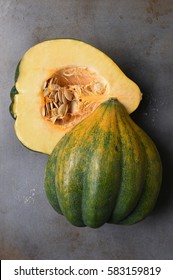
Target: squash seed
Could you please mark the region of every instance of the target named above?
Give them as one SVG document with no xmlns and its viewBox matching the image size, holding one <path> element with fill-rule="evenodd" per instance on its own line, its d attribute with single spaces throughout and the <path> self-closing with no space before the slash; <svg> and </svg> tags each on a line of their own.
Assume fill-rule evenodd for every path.
<svg viewBox="0 0 173 280">
<path fill-rule="evenodd" d="M 58 109 L 58 105 L 57 102 L 53 102 L 54 106 Z"/>
<path fill-rule="evenodd" d="M 106 90 L 106 86 L 100 82 L 96 80 L 95 74 L 89 73 L 88 68 L 80 67 L 70 67 L 56 73 L 46 81 L 44 82 L 43 87 L 43 93 L 45 104 L 41 111 L 42 116 L 46 118 L 53 123 L 58 122 L 58 124 L 66 123 L 75 118 L 80 114 L 78 103 L 82 100 L 82 95 L 91 95 L 89 96 L 100 94 L 105 94 Z M 65 84 L 60 86 L 59 82 L 61 81 L 62 77 Z M 82 108 L 86 109 L 90 105 L 85 104 Z M 87 78 L 84 80 L 80 77 Z"/>
<path fill-rule="evenodd" d="M 62 101 L 64 104 L 67 104 L 67 99 L 66 99 L 65 94 L 62 94 Z M 63 92 L 64 93 L 64 92 Z"/>
<path fill-rule="evenodd" d="M 49 119 L 52 121 L 53 125 L 54 124 L 58 118 L 58 116 L 54 116 Z"/>
<path fill-rule="evenodd" d="M 69 105 L 71 105 L 70 108 L 71 113 L 73 114 L 77 111 L 78 105 L 77 101 L 76 100 L 72 100 L 71 104 Z"/>
<path fill-rule="evenodd" d="M 55 101 L 57 104 L 58 100 L 58 92 L 56 92 L 55 95 Z"/>
<path fill-rule="evenodd" d="M 46 110 L 45 107 L 46 106 L 42 107 L 41 113 L 44 118 L 46 114 Z"/>
<path fill-rule="evenodd" d="M 54 78 L 52 78 L 49 80 L 49 84 L 52 84 L 54 80 Z"/>
<path fill-rule="evenodd" d="M 63 116 L 67 113 L 68 109 L 68 104 L 64 104 L 64 102 L 58 109 L 58 114 L 62 115 Z"/>
<path fill-rule="evenodd" d="M 71 91 L 66 88 L 64 88 L 64 93 L 65 97 L 68 101 L 72 101 L 73 97 L 73 95 L 72 91 Z"/>
<path fill-rule="evenodd" d="M 54 116 L 58 116 L 58 108 L 53 108 L 52 113 Z"/>
<path fill-rule="evenodd" d="M 43 90 L 47 88 L 47 86 L 48 82 L 46 80 L 43 85 Z"/>
<path fill-rule="evenodd" d="M 45 87 L 44 92 L 44 97 L 48 96 L 50 92 L 47 87 L 46 89 Z"/>
<path fill-rule="evenodd" d="M 63 103 L 62 98 L 62 91 L 60 89 L 58 92 L 58 98 L 61 103 Z"/>
<path fill-rule="evenodd" d="M 49 100 L 50 99 L 54 101 L 55 97 L 55 92 L 51 92 L 49 96 Z"/>
<path fill-rule="evenodd" d="M 50 109 L 50 104 L 48 103 L 46 103 L 46 109 L 49 113 Z"/>
<path fill-rule="evenodd" d="M 50 107 L 52 111 L 54 107 L 53 106 L 53 102 L 50 102 Z"/>
<path fill-rule="evenodd" d="M 55 91 L 59 89 L 59 85 L 55 84 L 50 84 L 49 87 L 50 90 L 55 90 Z"/>
</svg>

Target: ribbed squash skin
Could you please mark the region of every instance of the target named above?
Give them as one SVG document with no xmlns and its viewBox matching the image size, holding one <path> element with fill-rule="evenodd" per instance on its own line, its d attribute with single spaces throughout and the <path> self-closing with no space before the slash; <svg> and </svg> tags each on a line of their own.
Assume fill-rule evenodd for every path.
<svg viewBox="0 0 173 280">
<path fill-rule="evenodd" d="M 13 110 L 14 100 L 16 94 L 18 94 L 18 92 L 15 85 L 11 88 L 10 95 L 11 103 L 9 107 L 9 111 L 11 115 L 15 120 L 16 118 L 16 117 Z M 19 74 L 19 70 L 20 60 L 18 64 L 19 65 L 17 65 L 15 73 L 14 82 L 16 82 L 18 78 Z"/>
<path fill-rule="evenodd" d="M 62 138 L 53 151 L 48 161 L 46 170 L 45 181 L 45 190 L 50 203 L 56 211 L 62 214 L 75 226 L 87 226 L 95 228 L 102 226 L 105 222 L 119 224 L 134 224 L 145 218 L 152 210 L 155 205 L 160 189 L 162 177 L 162 167 L 159 154 L 153 142 L 146 133 L 137 126 L 132 120 L 123 106 L 116 99 L 110 99 L 99 106 L 90 116 L 80 123 Z"/>
</svg>

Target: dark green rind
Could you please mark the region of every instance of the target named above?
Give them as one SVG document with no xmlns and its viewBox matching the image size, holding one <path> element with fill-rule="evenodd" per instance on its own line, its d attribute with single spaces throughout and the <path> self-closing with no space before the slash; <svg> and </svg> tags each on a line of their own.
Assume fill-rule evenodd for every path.
<svg viewBox="0 0 173 280">
<path fill-rule="evenodd" d="M 65 145 L 68 140 L 67 136 L 65 135 L 58 143 L 53 150 L 50 156 L 49 157 L 46 167 L 45 173 L 45 177 L 44 186 L 45 192 L 49 202 L 54 209 L 56 211 L 61 214 L 63 214 L 59 203 L 58 196 L 56 189 L 55 181 L 56 173 L 56 167 L 58 160 L 58 153 L 61 153 L 58 151 L 63 151 Z"/>
<path fill-rule="evenodd" d="M 22 60 L 22 58 L 18 63 L 16 69 L 14 78 L 15 84 L 19 76 L 19 72 L 20 64 Z"/>
<path fill-rule="evenodd" d="M 11 103 L 9 107 L 9 111 L 11 115 L 13 118 L 14 119 L 16 119 L 16 115 L 15 115 L 13 110 L 14 100 L 15 95 L 18 94 L 18 91 L 17 91 L 15 86 L 14 85 L 10 92 L 10 97 L 12 102 Z"/>
<path fill-rule="evenodd" d="M 128 225 L 137 223 L 147 217 L 152 211 L 156 203 L 160 190 L 162 179 L 162 165 L 159 153 L 155 145 L 149 136 L 131 120 L 129 120 L 129 123 L 134 129 L 138 135 L 145 149 L 147 160 L 147 172 L 146 179 L 143 191 L 141 196 L 136 207 L 129 216 L 120 222 L 120 224 Z"/>
<path fill-rule="evenodd" d="M 121 160 L 120 149 L 118 153 L 115 147 L 120 145 L 119 133 L 110 134 L 109 130 L 111 126 L 116 124 L 116 121 L 110 119 L 109 116 L 109 108 L 106 112 L 109 121 L 111 120 L 111 124 L 107 126 L 107 134 L 104 130 L 105 137 L 99 141 L 99 145 L 93 146 L 93 141 L 98 142 L 98 135 L 103 135 L 102 127 L 100 125 L 101 121 L 100 120 L 103 116 L 103 110 L 100 108 L 95 114 L 95 120 L 85 122 L 85 120 L 77 126 L 67 135 L 69 141 L 62 148 L 68 152 L 63 153 L 58 144 L 56 148 L 58 149 L 57 159 L 59 158 L 62 160 L 57 162 L 56 171 L 56 184 L 59 201 L 62 211 L 68 220 L 73 224 L 77 226 L 82 226 L 87 225 L 91 227 L 99 227 L 108 220 L 114 207 L 114 203 L 120 182 L 120 162 Z M 90 176 L 94 167 L 96 167 L 98 176 Z M 83 141 L 78 141 L 80 136 Z M 108 153 L 104 152 L 109 147 Z M 85 131 L 81 128 L 85 126 Z M 115 168 L 119 172 L 114 172 Z M 103 153 L 99 153 L 101 149 Z M 98 173 L 100 169 L 102 172 Z"/>
<path fill-rule="evenodd" d="M 107 108 L 106 111 L 102 117 L 108 119 L 110 123 L 108 123 L 106 128 L 102 126 L 101 120 L 97 121 L 98 122 L 94 127 L 92 139 L 93 139 L 93 143 L 97 143 L 99 140 L 99 144 L 88 146 L 87 160 L 85 166 L 85 172 L 83 180 L 83 189 L 82 208 L 83 220 L 86 225 L 94 228 L 102 226 L 106 222 L 107 222 L 114 208 L 115 202 L 119 189 L 121 178 L 121 158 L 120 141 L 120 137 L 118 131 L 116 116 L 115 115 L 113 119 L 108 116 L 113 108 Z M 113 127 L 114 133 L 110 133 L 111 126 Z M 109 102 L 108 107 L 112 106 Z M 98 135 L 101 135 L 100 140 Z M 81 149 L 81 153 L 83 152 Z"/>
<path fill-rule="evenodd" d="M 133 224 L 145 218 L 152 210 L 156 202 L 160 188 L 162 175 L 160 157 L 156 148 L 152 141 L 130 118 L 123 106 L 117 101 L 109 100 L 98 107 L 93 114 L 79 124 L 66 135 L 60 141 L 55 148 L 47 167 L 47 172 L 45 180 L 48 180 L 47 187 L 48 198 L 53 207 L 62 212 L 69 222 L 76 226 L 87 226 L 95 228 L 99 227 L 106 222 L 120 224 Z M 122 140 L 124 133 L 126 133 L 126 139 Z M 54 195 L 58 197 L 54 201 Z"/>
<path fill-rule="evenodd" d="M 119 191 L 118 196 L 115 203 L 115 208 L 110 218 L 109 222 L 113 223 L 117 223 L 129 215 L 136 205 L 143 189 L 146 175 L 146 160 L 145 153 L 144 149 L 132 128 L 128 125 L 127 119 L 130 118 L 126 110 L 121 106 L 117 106 L 116 111 L 117 119 L 121 141 L 122 166 L 121 185 Z"/>
<path fill-rule="evenodd" d="M 16 85 L 14 85 L 11 90 L 10 93 L 11 103 L 9 107 L 9 111 L 13 119 L 16 119 L 16 115 L 14 113 L 13 108 L 15 95 L 19 93 L 18 92 L 15 86 Z M 17 80 L 19 75 L 19 68 L 21 60 L 20 60 L 16 68 L 14 80 L 15 84 Z"/>
<path fill-rule="evenodd" d="M 56 192 L 55 183 L 55 169 L 57 158 L 57 151 L 54 149 L 48 160 L 46 167 L 45 176 L 45 180 L 44 187 L 47 198 L 49 202 L 54 209 L 56 211 L 60 214 L 62 214 L 62 212 L 60 208 Z"/>
</svg>

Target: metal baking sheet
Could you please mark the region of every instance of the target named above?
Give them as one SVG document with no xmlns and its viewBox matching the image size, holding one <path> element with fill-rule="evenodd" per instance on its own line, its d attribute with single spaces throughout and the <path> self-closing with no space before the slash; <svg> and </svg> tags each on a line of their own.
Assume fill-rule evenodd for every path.
<svg viewBox="0 0 173 280">
<path fill-rule="evenodd" d="M 0 106 L 0 259 L 173 259 L 173 189 L 172 185 L 173 149 L 173 88 L 172 84 L 173 68 L 173 0 L 133 0 L 129 1 L 99 0 L 69 0 L 65 1 L 57 0 L 0 0 L 0 89 L 1 93 Z M 9 113 L 8 109 L 10 102 L 9 92 L 12 86 L 16 65 L 28 48 L 42 41 L 53 38 L 73 38 L 82 40 L 100 49 L 110 56 L 116 62 L 126 75 L 138 84 L 143 94 L 143 99 L 138 109 L 132 114 L 132 118 L 153 138 L 159 150 L 163 164 L 163 181 L 162 188 L 156 208 L 150 216 L 143 221 L 133 226 L 121 226 L 106 224 L 99 229 L 77 228 L 69 224 L 63 216 L 57 214 L 48 203 L 43 189 L 44 179 L 44 171 L 48 156 L 30 151 L 19 142 L 14 133 L 14 122 Z"/>
</svg>

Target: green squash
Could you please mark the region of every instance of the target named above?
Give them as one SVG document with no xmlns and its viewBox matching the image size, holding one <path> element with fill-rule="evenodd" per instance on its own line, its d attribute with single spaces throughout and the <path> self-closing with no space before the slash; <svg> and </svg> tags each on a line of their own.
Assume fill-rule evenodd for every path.
<svg viewBox="0 0 173 280">
<path fill-rule="evenodd" d="M 10 95 L 11 103 L 9 107 L 9 111 L 10 113 L 14 120 L 15 118 L 16 120 L 16 113 L 14 111 L 14 107 L 13 109 L 15 97 L 18 93 L 18 92 L 15 85 L 14 85 L 11 90 L 10 93 Z M 19 65 L 17 65 L 15 73 L 14 82 L 16 83 L 17 80 L 19 75 L 19 70 L 20 60 L 18 64 Z"/>
<path fill-rule="evenodd" d="M 162 167 L 160 157 L 155 145 L 147 134 L 133 122 L 123 105 L 116 99 L 112 98 L 107 101 L 102 103 L 90 116 L 77 125 L 60 140 L 54 149 L 47 163 L 45 178 L 45 189 L 49 202 L 57 212 L 64 215 L 70 223 L 76 226 L 88 226 L 94 228 L 101 227 L 104 223 L 125 224 L 133 224 L 138 222 L 148 216 L 154 207 L 159 193 L 162 177 Z"/>
</svg>

